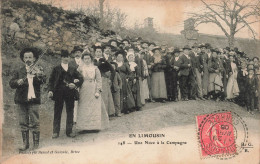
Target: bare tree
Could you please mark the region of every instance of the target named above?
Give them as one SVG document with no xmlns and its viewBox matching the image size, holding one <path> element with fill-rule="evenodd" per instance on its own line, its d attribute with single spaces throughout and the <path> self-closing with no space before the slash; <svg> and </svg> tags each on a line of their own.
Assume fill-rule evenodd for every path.
<svg viewBox="0 0 260 164">
<path fill-rule="evenodd" d="M 120 30 L 123 26 L 124 28 L 124 25 L 126 21 L 127 15 L 125 13 L 121 12 L 121 10 L 120 9 L 116 9 L 115 13 L 114 26 L 115 29 L 119 29 Z"/>
<path fill-rule="evenodd" d="M 251 33 L 253 38 L 255 39 L 257 35 L 257 32 L 253 29 L 251 25 L 255 23 L 260 21 L 259 19 L 260 13 L 260 1 L 258 0 L 254 1 L 250 0 L 224 0 L 210 1 L 214 3 L 210 3 L 205 1 L 206 0 L 201 0 L 201 1 L 204 5 L 204 7 L 200 12 L 196 13 L 190 13 L 192 18 L 194 18 L 196 23 L 195 25 L 197 26 L 201 24 L 207 23 L 211 23 L 215 24 L 223 31 L 225 35 L 228 39 L 229 46 L 232 47 L 234 46 L 234 42 L 235 36 L 239 31 L 245 28 L 247 28 L 250 32 Z"/>
<path fill-rule="evenodd" d="M 100 19 L 103 24 L 104 18 L 104 1 L 106 0 L 99 0 L 99 5 L 100 15 Z"/>
<path fill-rule="evenodd" d="M 104 4 L 104 1 L 106 0 L 102 0 L 98 2 L 100 3 L 98 4 L 89 4 L 88 7 L 84 11 L 85 14 L 91 16 L 89 15 L 96 17 L 97 19 L 98 17 L 100 21 L 99 24 L 101 29 L 108 30 L 120 31 L 124 26 L 126 21 L 127 15 L 119 9 L 110 7 L 109 3 L 108 2 Z"/>
</svg>

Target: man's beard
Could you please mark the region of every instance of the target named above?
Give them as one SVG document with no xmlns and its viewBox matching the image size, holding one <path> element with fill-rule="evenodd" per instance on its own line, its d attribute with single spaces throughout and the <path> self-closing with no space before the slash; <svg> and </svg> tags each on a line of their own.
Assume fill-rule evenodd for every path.
<svg viewBox="0 0 260 164">
<path fill-rule="evenodd" d="M 34 62 L 28 61 L 25 62 L 27 66 L 31 66 L 33 63 Z"/>
</svg>

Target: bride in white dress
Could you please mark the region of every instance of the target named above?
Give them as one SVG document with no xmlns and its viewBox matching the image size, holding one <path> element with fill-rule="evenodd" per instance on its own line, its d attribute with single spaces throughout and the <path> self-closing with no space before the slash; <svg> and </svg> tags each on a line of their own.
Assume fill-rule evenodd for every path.
<svg viewBox="0 0 260 164">
<path fill-rule="evenodd" d="M 105 129 L 108 125 L 109 121 L 108 115 L 106 111 L 104 103 L 101 96 L 102 88 L 102 80 L 101 75 L 99 69 L 95 66 L 93 64 L 93 58 L 91 54 L 85 53 L 82 56 L 83 63 L 78 69 L 78 70 L 83 76 L 84 77 L 84 81 L 80 89 L 80 95 L 78 111 L 77 116 L 77 125 L 76 127 L 78 131 L 89 130 L 97 130 L 97 131 Z"/>
</svg>

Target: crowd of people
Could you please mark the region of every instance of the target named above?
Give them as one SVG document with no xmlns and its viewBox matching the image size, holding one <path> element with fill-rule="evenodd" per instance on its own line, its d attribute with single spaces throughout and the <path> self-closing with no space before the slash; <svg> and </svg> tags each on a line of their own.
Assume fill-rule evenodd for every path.
<svg viewBox="0 0 260 164">
<path fill-rule="evenodd" d="M 66 105 L 67 120 L 66 123 L 66 133 L 68 137 L 75 137 L 75 130 L 80 134 L 90 130 L 97 131 L 107 128 L 110 117 L 120 117 L 131 112 L 140 111 L 145 104 L 149 102 L 161 102 L 161 103 L 193 100 L 204 101 L 208 100 L 221 101 L 229 101 L 245 107 L 249 113 L 254 114 L 254 112 L 259 111 L 259 81 L 260 77 L 258 57 L 249 58 L 245 53 L 240 51 L 236 48 L 232 49 L 228 47 L 224 48 L 220 48 L 212 47 L 209 43 L 201 44 L 194 43 L 191 47 L 187 45 L 182 47 L 169 47 L 165 44 L 161 45 L 157 45 L 152 42 L 138 38 L 129 39 L 131 38 L 122 39 L 112 38 L 104 42 L 98 42 L 90 47 L 83 47 L 75 46 L 71 53 L 66 50 L 61 50 L 61 63 L 54 67 L 49 78 L 49 90 L 48 95 L 54 102 L 53 138 L 59 138 L 61 117 L 64 101 Z M 46 77 L 41 67 L 35 67 L 35 63 L 39 57 L 33 49 L 28 48 L 21 51 L 20 57 L 25 64 L 24 68 L 15 71 L 14 75 L 10 82 L 10 86 L 16 90 L 15 102 L 18 104 L 18 108 L 24 145 L 21 151 L 27 150 L 29 146 L 29 129 L 33 129 L 35 147 L 37 148 L 39 144 L 39 115 L 37 111 L 40 101 L 40 85 L 46 82 Z"/>
</svg>

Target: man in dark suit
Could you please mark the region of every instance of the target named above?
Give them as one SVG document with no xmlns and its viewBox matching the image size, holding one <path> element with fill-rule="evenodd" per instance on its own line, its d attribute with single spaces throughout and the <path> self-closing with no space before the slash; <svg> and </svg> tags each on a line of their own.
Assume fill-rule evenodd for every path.
<svg viewBox="0 0 260 164">
<path fill-rule="evenodd" d="M 203 63 L 201 62 L 200 49 L 199 45 L 198 45 L 195 43 L 192 47 L 191 55 L 190 55 L 192 59 L 192 71 L 194 75 L 195 79 L 194 77 L 195 83 L 194 81 L 195 91 L 192 93 L 196 94 L 190 97 L 197 97 L 202 100 L 206 100 L 203 98 L 202 89 L 202 67 Z"/>
<path fill-rule="evenodd" d="M 180 77 L 180 81 L 179 79 L 180 85 L 180 89 L 182 97 L 182 98 L 184 101 L 188 101 L 189 85 L 189 79 L 191 68 L 191 59 L 189 55 L 191 50 L 189 46 L 187 44 L 183 49 L 184 53 L 181 57 L 180 55 L 180 72 L 179 70 Z"/>
<path fill-rule="evenodd" d="M 20 57 L 24 64 L 21 68 L 15 70 L 11 80 L 9 84 L 12 89 L 16 89 L 14 101 L 18 108 L 17 109 L 19 116 L 19 122 L 21 129 L 23 141 L 23 147 L 18 150 L 23 151 L 29 149 L 29 129 L 32 130 L 33 136 L 34 149 L 38 148 L 39 144 L 40 131 L 39 128 L 39 107 L 41 102 L 40 93 L 40 87 L 46 80 L 46 76 L 44 75 L 42 67 L 34 65 L 39 57 L 37 49 L 33 48 L 25 48 L 20 52 Z"/>
<path fill-rule="evenodd" d="M 83 78 L 80 74 L 76 69 L 76 68 L 68 64 L 69 60 L 69 54 L 67 50 L 62 50 L 61 53 L 61 64 L 53 68 L 49 81 L 49 97 L 53 99 L 55 103 L 54 106 L 54 113 L 53 130 L 53 134 L 52 138 L 59 138 L 60 126 L 61 117 L 64 101 L 66 105 L 67 120 L 66 123 L 66 135 L 69 137 L 75 137 L 75 134 L 72 133 L 73 121 L 73 110 L 74 106 L 75 94 L 76 92 L 75 87 L 79 87 L 81 86 L 83 82 Z"/>
<path fill-rule="evenodd" d="M 174 53 L 172 53 L 168 52 L 164 57 L 164 58 L 166 62 L 166 67 L 164 71 L 165 75 L 165 79 L 167 91 L 167 95 L 168 101 L 172 101 L 175 100 L 174 95 L 175 94 L 174 91 L 173 87 L 175 78 L 176 78 L 174 73 L 174 67 L 173 69 L 174 62 L 175 56 L 174 58 Z"/>
</svg>

